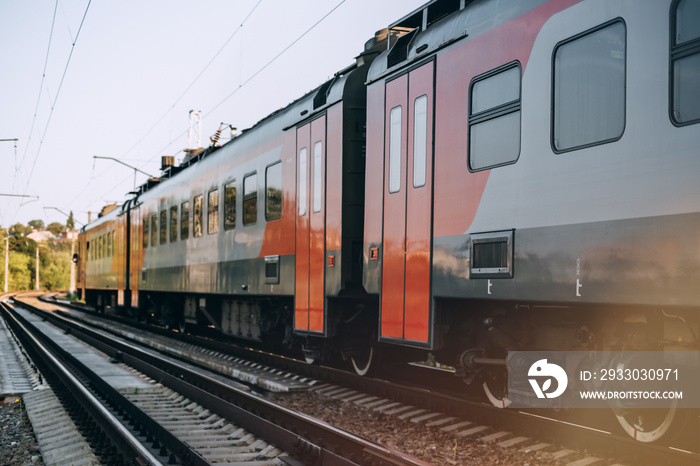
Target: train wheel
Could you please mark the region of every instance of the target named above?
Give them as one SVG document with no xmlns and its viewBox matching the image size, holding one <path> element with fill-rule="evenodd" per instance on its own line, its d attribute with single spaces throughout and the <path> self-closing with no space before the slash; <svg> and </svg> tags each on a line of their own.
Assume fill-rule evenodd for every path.
<svg viewBox="0 0 700 466">
<path fill-rule="evenodd" d="M 483 388 L 485 393 L 488 399 L 492 404 L 494 406 L 498 408 L 507 408 L 511 403 L 507 395 L 507 388 L 501 386 L 502 384 L 497 382 L 493 383 L 494 387 L 494 390 L 490 389 L 488 382 L 483 382 Z M 498 389 L 495 389 L 497 385 Z"/>
<path fill-rule="evenodd" d="M 368 347 L 368 349 L 364 349 L 358 354 L 356 354 L 351 357 L 351 361 L 354 369 L 357 374 L 361 376 L 365 376 L 371 372 L 376 362 L 376 355 L 374 345 Z"/>
<path fill-rule="evenodd" d="M 672 405 L 667 409 L 644 409 L 632 410 L 624 412 L 621 410 L 615 410 L 615 414 L 619 423 L 623 429 L 629 436 L 638 441 L 646 443 L 655 442 L 664 437 L 668 438 L 676 435 L 683 428 L 690 417 L 690 409 L 677 408 L 677 402 L 673 401 Z"/>
</svg>

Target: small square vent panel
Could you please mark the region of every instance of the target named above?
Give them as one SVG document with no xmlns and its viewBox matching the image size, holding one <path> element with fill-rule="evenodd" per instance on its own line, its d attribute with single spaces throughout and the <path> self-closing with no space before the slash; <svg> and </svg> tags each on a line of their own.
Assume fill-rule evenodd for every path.
<svg viewBox="0 0 700 466">
<path fill-rule="evenodd" d="M 474 278 L 513 278 L 513 248 L 514 230 L 503 231 L 471 234 L 470 257 L 470 275 Z"/>
</svg>

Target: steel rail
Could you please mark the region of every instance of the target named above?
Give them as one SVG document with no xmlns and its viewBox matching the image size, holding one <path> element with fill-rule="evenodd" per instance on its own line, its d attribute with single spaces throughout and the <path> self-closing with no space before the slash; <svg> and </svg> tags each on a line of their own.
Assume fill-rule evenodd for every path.
<svg viewBox="0 0 700 466">
<path fill-rule="evenodd" d="M 101 427 L 107 431 L 112 439 L 117 439 L 122 452 L 132 452 L 129 456 L 141 464 L 162 465 L 161 461 L 156 458 L 111 412 L 93 395 L 37 337 L 28 327 L 27 322 L 5 303 L 0 303 L 0 308 L 5 311 L 8 322 L 16 334 L 21 335 L 24 346 L 32 351 L 35 360 L 41 359 L 79 401 Z"/>
<path fill-rule="evenodd" d="M 184 341 L 224 353 L 242 357 L 246 359 L 326 382 L 333 383 L 367 393 L 382 398 L 389 398 L 414 406 L 440 411 L 507 430 L 518 429 L 545 441 L 588 450 L 595 446 L 595 454 L 643 465 L 671 464 L 681 466 L 697 466 L 700 462 L 700 454 L 677 449 L 661 444 L 647 444 L 639 442 L 629 437 L 540 415 L 535 412 L 512 409 L 499 409 L 487 404 L 442 393 L 402 385 L 398 383 L 359 376 L 353 373 L 323 366 L 311 365 L 302 361 L 264 351 L 256 350 L 195 335 L 180 335 Z M 166 329 L 128 321 L 129 325 L 173 338 L 177 335 Z M 126 319 L 109 316 L 102 316 L 125 324 Z M 75 306 L 84 313 L 86 308 Z"/>
<path fill-rule="evenodd" d="M 313 464 L 335 466 L 349 466 L 361 464 L 405 466 L 428 466 L 428 463 L 399 451 L 379 445 L 318 420 L 274 403 L 258 395 L 237 388 L 195 370 L 191 370 L 158 355 L 110 337 L 105 332 L 93 330 L 84 325 L 69 320 L 57 313 L 42 311 L 26 303 L 21 304 L 34 309 L 60 328 L 70 328 L 71 334 L 111 356 L 119 358 L 125 363 L 241 427 L 284 450 L 299 460 L 298 464 Z"/>
</svg>

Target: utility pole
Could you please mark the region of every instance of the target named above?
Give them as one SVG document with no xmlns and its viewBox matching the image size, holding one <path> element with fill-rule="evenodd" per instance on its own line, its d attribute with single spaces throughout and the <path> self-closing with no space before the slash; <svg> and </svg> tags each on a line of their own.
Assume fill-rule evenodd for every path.
<svg viewBox="0 0 700 466">
<path fill-rule="evenodd" d="M 70 258 L 71 256 L 70 269 L 70 277 L 69 292 L 72 296 L 76 291 L 76 264 L 73 260 L 75 253 L 75 233 L 73 230 L 71 233 L 72 237 L 71 244 L 71 253 Z"/>
<path fill-rule="evenodd" d="M 5 258 L 4 281 L 4 292 L 7 293 L 8 291 L 9 264 L 9 230 L 8 232 L 8 236 L 5 237 Z"/>
<path fill-rule="evenodd" d="M 39 260 L 39 248 L 37 243 L 36 252 L 36 269 L 35 286 L 35 290 L 39 292 L 39 269 L 40 265 Z"/>
</svg>

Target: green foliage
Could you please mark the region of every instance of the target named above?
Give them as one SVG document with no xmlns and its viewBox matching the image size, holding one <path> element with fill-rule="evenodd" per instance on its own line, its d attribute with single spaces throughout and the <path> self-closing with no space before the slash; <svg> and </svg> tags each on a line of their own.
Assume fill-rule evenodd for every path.
<svg viewBox="0 0 700 466">
<path fill-rule="evenodd" d="M 48 225 L 46 229 L 51 232 L 54 236 L 61 236 L 66 231 L 66 227 L 62 224 L 58 222 L 52 222 L 52 223 Z"/>
<path fill-rule="evenodd" d="M 51 290 L 68 289 L 70 285 L 71 251 L 71 240 L 55 241 L 46 241 L 39 244 L 23 235 L 32 231 L 20 223 L 9 228 L 10 235 L 9 240 L 9 267 L 8 291 L 16 291 L 31 290 L 35 288 L 36 266 L 36 251 L 39 250 L 39 280 L 41 289 Z M 7 230 L 0 229 L 0 293 L 4 288 L 5 276 L 5 239 L 7 235 Z M 55 227 L 54 223 L 49 227 Z"/>
<path fill-rule="evenodd" d="M 24 236 L 29 233 L 31 232 L 31 228 L 29 228 L 19 223 L 17 223 L 9 228 L 9 232 L 11 236 Z"/>
<path fill-rule="evenodd" d="M 45 226 L 43 220 L 39 219 L 35 219 L 28 222 L 28 226 L 34 229 L 35 230 L 43 230 Z"/>
<path fill-rule="evenodd" d="M 9 258 L 9 274 L 8 291 L 15 291 L 30 290 L 33 283 L 31 266 L 32 261 L 31 257 L 21 253 L 10 251 Z M 3 275 L 4 273 L 4 266 L 3 268 Z"/>
</svg>

